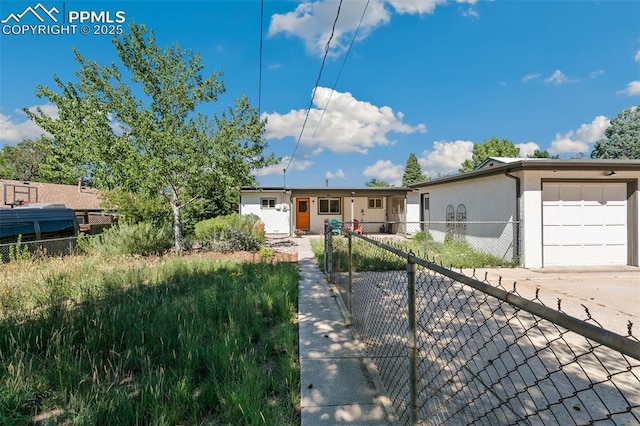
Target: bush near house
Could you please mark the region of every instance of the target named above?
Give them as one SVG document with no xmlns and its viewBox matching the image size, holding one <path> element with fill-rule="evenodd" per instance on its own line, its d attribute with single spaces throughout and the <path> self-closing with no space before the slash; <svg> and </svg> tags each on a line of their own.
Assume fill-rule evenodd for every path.
<svg viewBox="0 0 640 426">
<path fill-rule="evenodd" d="M 173 235 L 170 226 L 160 226 L 147 222 L 132 224 L 123 223 L 108 229 L 98 235 L 91 237 L 80 236 L 78 239 L 78 246 L 81 252 L 94 254 L 115 255 L 155 255 L 164 253 L 173 246 Z"/>
<path fill-rule="evenodd" d="M 260 220 L 258 216 L 253 214 L 245 215 L 241 215 L 237 213 L 213 218 L 198 222 L 195 226 L 195 239 L 211 250 L 224 252 L 239 251 L 243 250 L 252 251 L 258 251 L 265 238 L 264 224 Z"/>
</svg>

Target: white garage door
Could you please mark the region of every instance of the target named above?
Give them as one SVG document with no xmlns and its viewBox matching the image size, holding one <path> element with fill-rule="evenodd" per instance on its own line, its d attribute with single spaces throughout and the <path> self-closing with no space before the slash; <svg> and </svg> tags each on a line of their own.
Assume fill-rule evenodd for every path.
<svg viewBox="0 0 640 426">
<path fill-rule="evenodd" d="M 597 183 L 544 183 L 542 192 L 543 206 L 543 252 L 544 266 L 565 265 L 627 265 L 627 216 L 626 183 Z"/>
</svg>

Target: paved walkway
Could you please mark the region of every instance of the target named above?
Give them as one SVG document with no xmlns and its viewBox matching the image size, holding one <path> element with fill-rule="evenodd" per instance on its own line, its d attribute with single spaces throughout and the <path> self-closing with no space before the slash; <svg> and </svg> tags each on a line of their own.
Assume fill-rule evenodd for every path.
<svg viewBox="0 0 640 426">
<path fill-rule="evenodd" d="M 311 249 L 310 237 L 295 239 L 298 244 L 298 261 L 301 273 L 299 288 L 299 345 L 301 369 L 301 422 L 303 426 L 338 424 L 377 425 L 388 424 L 386 399 L 379 395 L 364 360 L 361 346 L 354 338 L 350 329 L 344 326 L 344 320 L 338 303 L 320 269 Z"/>
</svg>

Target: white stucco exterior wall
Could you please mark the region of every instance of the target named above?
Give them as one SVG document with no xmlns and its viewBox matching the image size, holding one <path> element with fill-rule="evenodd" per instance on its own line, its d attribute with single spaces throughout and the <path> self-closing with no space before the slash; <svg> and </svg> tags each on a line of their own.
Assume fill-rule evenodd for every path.
<svg viewBox="0 0 640 426">
<path fill-rule="evenodd" d="M 268 234 L 285 234 L 290 235 L 291 206 L 288 193 L 281 191 L 277 191 L 271 192 L 266 191 L 262 192 L 242 193 L 240 203 L 240 214 L 256 214 L 265 225 L 265 232 Z M 261 199 L 265 198 L 276 198 L 276 208 L 262 208 Z"/>
<path fill-rule="evenodd" d="M 408 192 L 406 199 L 407 200 L 406 207 L 406 217 L 407 227 L 406 231 L 408 235 L 412 235 L 420 231 L 421 227 L 419 222 L 420 220 L 420 192 Z"/>
<path fill-rule="evenodd" d="M 429 194 L 429 212 L 423 216 L 429 219 L 428 229 L 430 233 L 437 242 L 443 242 L 447 233 L 446 214 L 447 206 L 453 206 L 455 215 L 459 206 L 463 205 L 466 212 L 466 223 L 464 227 L 465 241 L 477 248 L 502 258 L 509 259 L 513 258 L 517 246 L 516 235 L 516 227 L 513 223 L 516 219 L 516 207 L 517 201 L 515 180 L 504 175 L 495 175 L 475 179 L 450 182 L 420 188 L 417 197 L 417 217 L 420 217 L 420 210 L 425 207 L 419 203 L 421 194 Z M 501 222 L 487 224 L 483 223 L 477 224 L 472 222 Z M 456 225 L 452 225 L 454 230 Z"/>
</svg>

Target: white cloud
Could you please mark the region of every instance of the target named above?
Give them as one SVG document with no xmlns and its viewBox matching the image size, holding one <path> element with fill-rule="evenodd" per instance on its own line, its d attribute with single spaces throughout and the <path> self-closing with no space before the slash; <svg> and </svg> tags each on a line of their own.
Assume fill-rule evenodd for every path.
<svg viewBox="0 0 640 426">
<path fill-rule="evenodd" d="M 345 175 L 342 169 L 339 169 L 334 173 L 328 170 L 325 174 L 325 179 L 342 179 L 346 176 Z"/>
<path fill-rule="evenodd" d="M 522 82 L 525 83 L 529 82 L 531 80 L 538 79 L 542 76 L 541 75 L 540 73 L 531 73 L 533 74 L 529 74 L 525 75 L 522 79 Z"/>
<path fill-rule="evenodd" d="M 446 4 L 447 0 L 388 0 L 388 3 L 392 5 L 395 10 L 400 14 L 432 14 L 437 6 L 442 4 Z"/>
<path fill-rule="evenodd" d="M 395 113 L 389 106 L 378 107 L 368 102 L 358 100 L 349 92 L 341 93 L 335 91 L 319 127 L 318 124 L 331 93 L 331 89 L 318 86 L 313 101 L 314 107 L 310 111 L 303 135 L 300 139 L 300 144 L 308 147 L 316 145 L 320 148 L 327 149 L 337 153 L 366 153 L 369 148 L 382 145 L 390 145 L 394 142 L 387 137 L 389 133 L 404 133 L 427 132 L 423 123 L 413 126 L 403 123 L 403 113 Z M 265 135 L 267 139 L 291 137 L 298 138 L 305 118 L 306 110 L 301 109 L 282 114 L 277 113 L 265 114 L 268 119 Z"/>
<path fill-rule="evenodd" d="M 282 33 L 288 36 L 301 38 L 308 52 L 315 55 L 322 56 L 325 51 L 326 44 L 329 39 L 337 11 L 337 1 L 321 1 L 302 2 L 291 12 L 272 15 L 268 33 L 269 37 Z M 368 37 L 375 28 L 390 22 L 392 13 L 391 8 L 398 14 L 432 14 L 438 5 L 445 4 L 447 0 L 371 0 L 359 28 L 356 41 L 361 41 Z M 366 2 L 349 0 L 342 3 L 339 18 L 336 25 L 328 56 L 338 56 L 347 50 L 360 21 Z M 474 1 L 465 1 L 473 6 Z"/>
<path fill-rule="evenodd" d="M 429 177 L 436 177 L 442 174 L 446 174 L 458 171 L 462 162 L 472 157 L 474 142 L 458 140 L 449 142 L 445 141 L 437 141 L 433 143 L 433 151 L 423 151 L 422 156 L 419 160 L 419 164 Z"/>
<path fill-rule="evenodd" d="M 306 49 L 309 53 L 321 56 L 324 54 L 326 44 L 330 37 L 337 10 L 337 3 L 332 1 L 318 1 L 314 2 L 305 2 L 298 5 L 294 11 L 283 14 L 275 14 L 271 17 L 271 21 L 268 32 L 268 36 L 273 36 L 280 33 L 303 39 Z M 345 51 L 352 38 L 365 6 L 365 2 L 347 1 L 342 4 L 339 18 L 337 22 L 329 52 L 331 56 L 337 56 Z M 358 33 L 358 41 L 366 38 L 375 27 L 388 23 L 390 19 L 390 12 L 384 7 L 384 3 L 379 0 L 375 0 L 370 2 Z"/>
<path fill-rule="evenodd" d="M 49 135 L 43 129 L 34 122 L 28 119 L 22 110 L 15 110 L 18 115 L 15 119 L 11 116 L 0 113 L 0 142 L 7 143 L 16 143 L 26 139 L 37 139 L 43 135 Z M 29 107 L 30 111 L 35 112 L 39 106 L 43 113 L 53 118 L 58 118 L 58 109 L 56 105 L 48 104 Z"/>
<path fill-rule="evenodd" d="M 635 55 L 634 58 L 635 61 L 640 62 L 640 50 L 638 50 Z"/>
<path fill-rule="evenodd" d="M 604 74 L 604 71 L 600 69 L 600 70 L 593 71 L 589 74 L 589 78 L 591 79 L 595 79 Z"/>
<path fill-rule="evenodd" d="M 552 75 L 543 80 L 547 83 L 556 84 L 558 85 L 566 83 L 570 81 L 566 75 L 561 71 L 559 70 L 555 70 Z"/>
<path fill-rule="evenodd" d="M 629 83 L 628 83 L 626 88 L 618 92 L 619 93 L 625 94 L 629 96 L 640 95 L 640 81 L 635 80 Z"/>
<path fill-rule="evenodd" d="M 524 143 L 516 144 L 516 145 L 519 149 L 519 157 L 524 158 L 528 157 L 528 156 L 533 154 L 535 151 L 540 149 L 539 145 L 534 142 L 526 142 L 528 143 Z"/>
<path fill-rule="evenodd" d="M 289 165 L 289 170 L 294 170 L 301 171 L 306 169 L 314 163 L 306 159 L 298 159 L 294 158 L 290 165 L 289 164 L 290 156 L 285 156 L 278 164 L 262 168 L 258 170 L 258 176 L 265 176 L 273 174 L 278 174 L 283 175 L 283 170 Z"/>
<path fill-rule="evenodd" d="M 591 144 L 604 137 L 604 130 L 611 125 L 609 121 L 605 116 L 598 116 L 590 123 L 581 125 L 577 130 L 568 132 L 563 134 L 558 133 L 552 142 L 549 151 L 551 154 L 574 153 L 587 153 L 590 149 Z"/>
<path fill-rule="evenodd" d="M 366 177 L 374 178 L 388 182 L 395 186 L 401 186 L 402 178 L 404 171 L 404 166 L 395 164 L 388 160 L 379 160 L 373 165 L 369 166 L 363 171 L 363 175 Z"/>
</svg>

